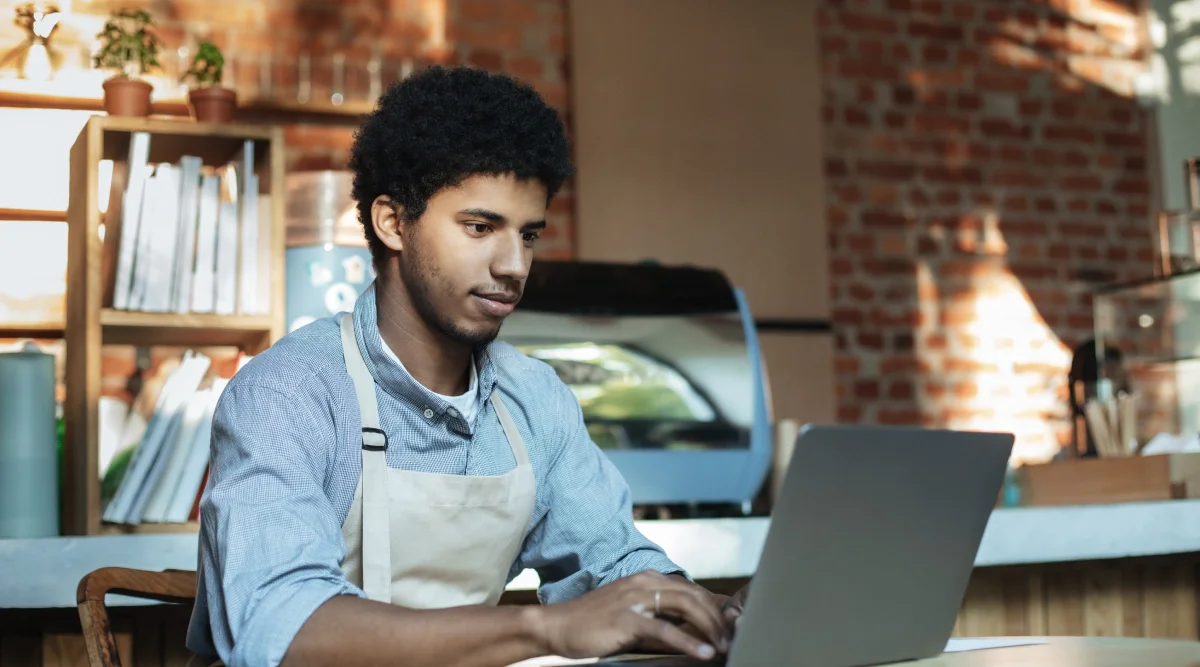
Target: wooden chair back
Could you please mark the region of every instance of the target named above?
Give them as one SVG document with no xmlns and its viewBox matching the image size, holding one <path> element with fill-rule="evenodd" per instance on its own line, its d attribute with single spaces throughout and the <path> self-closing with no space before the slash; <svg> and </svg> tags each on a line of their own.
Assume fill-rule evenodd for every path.
<svg viewBox="0 0 1200 667">
<path fill-rule="evenodd" d="M 95 570 L 82 578 L 77 589 L 77 605 L 88 654 L 90 667 L 122 667 L 115 636 L 112 631 L 105 602 L 105 596 L 110 593 L 191 606 L 195 601 L 197 581 L 195 571 L 169 570 L 158 572 L 116 567 L 108 567 Z"/>
</svg>

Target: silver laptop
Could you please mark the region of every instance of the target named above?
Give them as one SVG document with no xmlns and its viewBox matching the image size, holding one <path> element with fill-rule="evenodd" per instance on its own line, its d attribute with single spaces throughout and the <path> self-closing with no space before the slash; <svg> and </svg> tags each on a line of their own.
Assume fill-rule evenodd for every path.
<svg viewBox="0 0 1200 667">
<path fill-rule="evenodd" d="M 939 656 L 950 637 L 970 577 L 981 538 L 1000 491 L 1014 440 L 1013 434 L 932 430 L 913 427 L 807 426 L 801 430 L 772 519 L 743 616 L 724 664 L 728 667 L 803 665 L 807 667 L 856 667 Z M 678 656 L 630 661 L 601 661 L 606 665 L 695 665 L 699 662 Z"/>
</svg>

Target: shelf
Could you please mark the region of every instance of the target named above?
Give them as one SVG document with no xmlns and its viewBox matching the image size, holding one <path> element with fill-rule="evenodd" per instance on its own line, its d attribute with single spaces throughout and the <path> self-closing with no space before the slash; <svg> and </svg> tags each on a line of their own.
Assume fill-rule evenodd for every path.
<svg viewBox="0 0 1200 667">
<path fill-rule="evenodd" d="M 100 319 L 103 344 L 194 346 L 217 346 L 234 345 L 256 349 L 271 334 L 275 321 L 270 315 L 233 315 L 157 313 L 101 309 Z"/>
<path fill-rule="evenodd" d="M 66 222 L 66 211 L 54 211 L 30 209 L 22 209 L 0 208 L 0 221 L 39 222 Z"/>
<path fill-rule="evenodd" d="M 183 523 L 144 523 L 135 525 L 129 524 L 123 524 L 105 523 L 101 524 L 101 534 L 168 534 L 195 533 L 199 531 L 199 522 L 190 521 Z"/>
<path fill-rule="evenodd" d="M 6 323 L 0 322 L 0 339 L 13 338 L 58 339 L 62 338 L 64 334 L 64 326 L 60 323 Z"/>
<path fill-rule="evenodd" d="M 367 102 L 346 102 L 337 106 L 329 102 L 313 102 L 307 103 L 257 98 L 239 99 L 236 120 L 253 120 L 281 122 L 324 121 L 354 122 L 359 117 L 372 111 L 375 104 Z M 0 107 L 75 110 L 103 112 L 103 99 L 99 97 L 76 95 L 61 95 L 0 89 Z M 152 101 L 152 115 L 172 117 L 191 117 L 186 100 L 178 99 L 164 99 Z"/>
</svg>

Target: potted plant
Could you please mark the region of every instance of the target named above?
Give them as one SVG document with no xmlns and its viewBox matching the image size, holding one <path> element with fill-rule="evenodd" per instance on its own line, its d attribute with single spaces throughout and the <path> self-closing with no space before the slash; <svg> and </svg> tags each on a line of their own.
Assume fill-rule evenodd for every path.
<svg viewBox="0 0 1200 667">
<path fill-rule="evenodd" d="M 153 25 L 150 14 L 144 10 L 128 9 L 115 10 L 97 36 L 102 44 L 94 59 L 95 67 L 113 70 L 117 73 L 103 83 L 105 111 L 111 115 L 126 116 L 148 116 L 151 109 L 152 85 L 141 77 L 150 69 L 159 67 L 157 56 L 161 44 L 157 36 L 150 29 Z"/>
<path fill-rule="evenodd" d="M 202 42 L 199 46 L 191 67 L 182 77 L 192 79 L 196 85 L 189 90 L 188 97 L 189 108 L 193 117 L 200 122 L 224 123 L 232 119 L 236 105 L 236 92 L 229 88 L 221 86 L 224 60 L 220 49 L 210 42 Z"/>
</svg>

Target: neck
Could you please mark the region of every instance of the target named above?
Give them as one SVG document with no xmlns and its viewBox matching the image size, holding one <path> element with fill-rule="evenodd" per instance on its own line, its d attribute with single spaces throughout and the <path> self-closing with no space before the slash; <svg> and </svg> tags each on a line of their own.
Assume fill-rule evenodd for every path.
<svg viewBox="0 0 1200 667">
<path fill-rule="evenodd" d="M 426 321 L 415 308 L 409 291 L 399 275 L 383 276 L 391 271 L 380 271 L 376 284 L 376 304 L 380 336 L 390 349 L 394 352 L 410 375 L 419 383 L 431 391 L 448 396 L 455 396 L 465 393 L 469 386 L 472 346 L 451 339 Z"/>
</svg>

